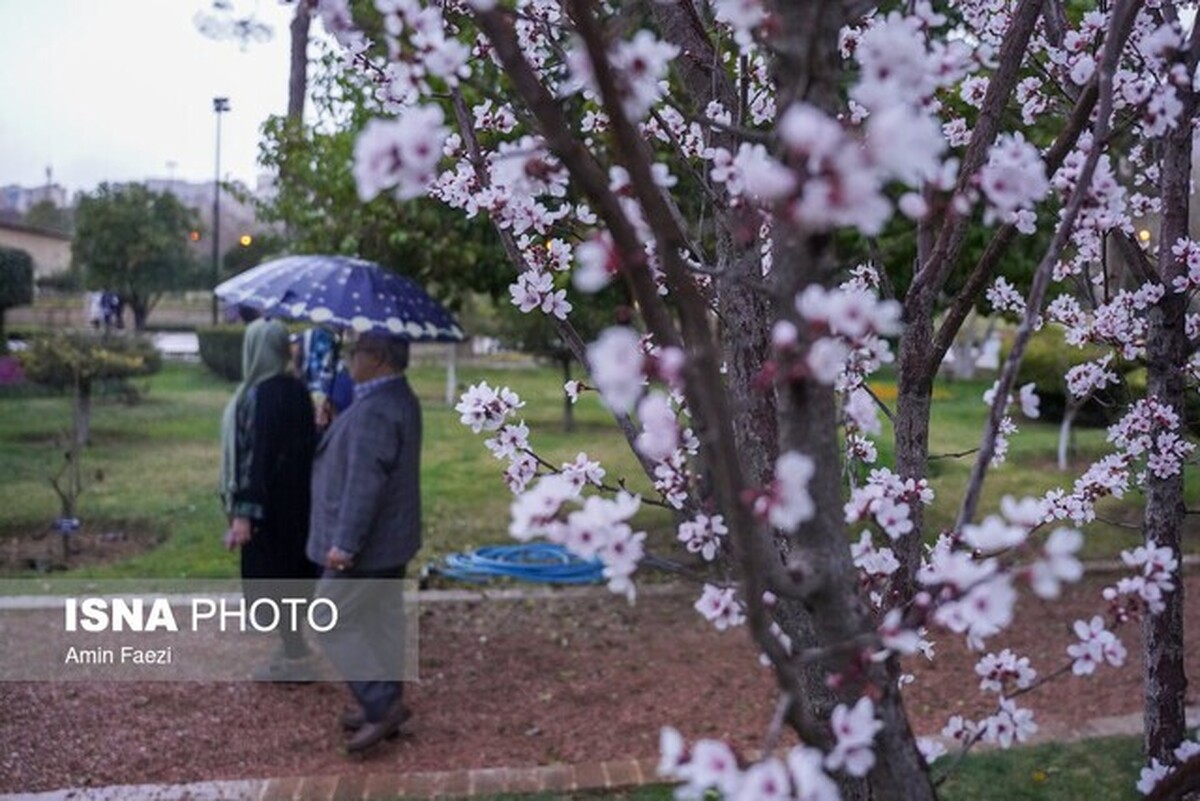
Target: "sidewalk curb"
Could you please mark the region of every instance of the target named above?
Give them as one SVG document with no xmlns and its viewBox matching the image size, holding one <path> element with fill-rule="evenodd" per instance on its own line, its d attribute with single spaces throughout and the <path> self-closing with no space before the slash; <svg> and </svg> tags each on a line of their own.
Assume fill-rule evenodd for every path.
<svg viewBox="0 0 1200 801">
<path fill-rule="evenodd" d="M 576 765 L 559 764 L 521 768 L 489 768 L 449 771 L 269 778 L 172 784 L 118 785 L 94 788 L 73 788 L 39 793 L 0 795 L 0 801 L 134 801 L 141 798 L 157 801 L 232 801 L 246 799 L 257 801 L 378 801 L 389 799 L 469 798 L 507 793 L 564 793 L 632 788 L 662 782 L 657 773 L 657 758 L 625 759 Z M 1141 734 L 1142 714 L 1134 714 L 1093 718 L 1076 727 L 1057 726 L 1039 731 L 1026 746 L 1054 742 L 1071 743 L 1100 738 Z M 1187 708 L 1188 728 L 1200 725 L 1200 705 Z M 937 736 L 952 751 L 954 743 Z"/>
<path fill-rule="evenodd" d="M 658 782 L 656 759 L 625 759 L 577 765 L 559 764 L 526 768 L 492 768 L 395 774 L 385 773 L 198 782 L 178 785 L 164 784 L 120 785 L 95 788 L 74 788 L 31 794 L 0 795 L 0 801 L 132 801 L 139 798 L 157 801 L 231 801 L 249 799 L 256 801 L 377 801 L 400 798 L 462 798 L 494 795 L 503 793 L 570 792 L 630 788 Z"/>
</svg>

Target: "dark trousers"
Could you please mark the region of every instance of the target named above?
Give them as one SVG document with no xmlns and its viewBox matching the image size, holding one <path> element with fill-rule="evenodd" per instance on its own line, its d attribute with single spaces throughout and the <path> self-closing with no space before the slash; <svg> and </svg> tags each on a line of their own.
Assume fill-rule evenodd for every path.
<svg viewBox="0 0 1200 801">
<path fill-rule="evenodd" d="M 369 579 L 403 579 L 406 573 L 406 565 L 382 570 L 356 570 L 336 571 L 325 569 L 317 586 L 315 595 L 331 598 L 338 605 L 339 619 L 337 626 L 319 638 L 328 658 L 347 679 L 347 686 L 363 710 L 368 722 L 382 721 L 391 706 L 402 698 L 404 684 L 393 677 L 400 675 L 403 663 L 403 610 L 396 607 L 396 588 L 393 582 L 373 581 Z"/>
</svg>

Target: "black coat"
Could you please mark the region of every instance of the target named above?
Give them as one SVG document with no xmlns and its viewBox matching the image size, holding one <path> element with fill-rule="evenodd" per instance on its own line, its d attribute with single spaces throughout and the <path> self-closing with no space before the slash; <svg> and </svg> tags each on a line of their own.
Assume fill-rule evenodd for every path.
<svg viewBox="0 0 1200 801">
<path fill-rule="evenodd" d="M 305 386 L 297 379 L 288 375 L 279 375 L 262 381 L 246 393 L 239 404 L 237 428 L 237 487 L 233 495 L 234 514 L 244 513 L 252 519 L 252 538 L 242 549 L 242 577 L 246 579 L 301 579 L 315 577 L 317 568 L 304 556 L 310 513 L 312 463 L 316 439 L 313 404 Z"/>
</svg>

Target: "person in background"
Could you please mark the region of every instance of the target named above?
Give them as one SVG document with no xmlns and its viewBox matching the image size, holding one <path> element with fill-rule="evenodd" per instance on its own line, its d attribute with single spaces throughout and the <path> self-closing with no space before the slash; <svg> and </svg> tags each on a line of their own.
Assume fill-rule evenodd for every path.
<svg viewBox="0 0 1200 801">
<path fill-rule="evenodd" d="M 87 292 L 85 299 L 85 310 L 89 324 L 94 330 L 99 330 L 104 320 L 103 296 L 104 292 Z"/>
<path fill-rule="evenodd" d="M 342 725 L 354 732 L 345 746 L 351 753 L 367 749 L 396 732 L 412 714 L 403 703 L 403 685 L 398 679 L 352 680 L 339 657 L 357 653 L 373 664 L 392 665 L 398 655 L 394 620 L 370 605 L 371 582 L 344 579 L 401 579 L 421 545 L 419 466 L 422 435 L 421 407 L 405 376 L 409 355 L 408 342 L 386 335 L 366 333 L 350 347 L 347 358 L 355 399 L 345 412 L 335 418 L 318 445 L 313 468 L 312 512 L 307 554 L 324 568 L 316 595 L 339 598 L 339 626 L 321 637 L 321 646 L 343 673 L 357 705 L 343 712 Z"/>
<path fill-rule="evenodd" d="M 341 358 L 338 338 L 326 328 L 315 327 L 307 330 L 300 337 L 300 352 L 301 376 L 307 385 L 313 402 L 318 430 L 323 432 L 336 416 L 348 406 L 352 398 L 353 383 Z"/>
<path fill-rule="evenodd" d="M 226 535 L 226 547 L 241 550 L 241 572 L 248 606 L 256 600 L 296 595 L 297 587 L 310 589 L 318 570 L 305 554 L 310 508 L 311 472 L 316 439 L 312 404 L 304 384 L 288 372 L 289 354 L 288 332 L 280 321 L 260 319 L 247 326 L 243 348 L 243 379 L 225 408 L 221 428 L 220 490 L 229 525 Z M 281 646 L 267 666 L 255 672 L 253 678 L 260 680 L 303 680 L 310 677 L 309 649 L 301 633 L 280 625 Z M 273 580 L 290 580 L 275 586 Z"/>
<path fill-rule="evenodd" d="M 116 292 L 106 289 L 101 294 L 101 302 L 103 327 L 106 332 L 115 327 L 118 328 L 122 327 L 121 319 L 122 305 L 120 297 Z"/>
</svg>

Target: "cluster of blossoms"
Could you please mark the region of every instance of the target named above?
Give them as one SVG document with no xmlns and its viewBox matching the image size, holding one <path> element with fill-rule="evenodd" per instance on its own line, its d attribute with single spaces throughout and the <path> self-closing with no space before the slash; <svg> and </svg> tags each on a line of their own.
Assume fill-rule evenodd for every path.
<svg viewBox="0 0 1200 801">
<path fill-rule="evenodd" d="M 1069 646 L 1067 652 L 1072 661 L 1072 672 L 1076 675 L 1091 675 L 1097 667 L 1106 663 L 1114 667 L 1119 667 L 1124 664 L 1127 653 L 1123 645 L 1113 632 L 1107 630 L 1104 620 L 1099 616 L 1094 616 L 1090 621 L 1076 620 L 1073 629 L 1079 641 Z"/>
<path fill-rule="evenodd" d="M 1180 264 L 1186 267 L 1186 273 L 1175 278 L 1171 285 L 1177 293 L 1188 293 L 1200 288 L 1200 243 L 1187 238 L 1180 238 L 1172 247 L 1172 253 Z"/>
<path fill-rule="evenodd" d="M 1110 385 L 1116 385 L 1119 381 L 1119 376 L 1108 368 L 1112 361 L 1114 355 L 1110 353 L 1096 361 L 1088 362 L 1073 367 L 1068 370 L 1065 376 L 1068 390 L 1075 399 L 1084 400 L 1096 392 Z"/>
<path fill-rule="evenodd" d="M 986 292 L 986 298 L 997 313 L 1010 313 L 1020 317 L 1024 316 L 1026 309 L 1025 299 L 1009 281 L 1004 276 L 998 276 Z"/>
<path fill-rule="evenodd" d="M 1120 350 L 1123 358 L 1132 360 L 1143 357 L 1148 326 L 1146 312 L 1164 296 L 1164 289 L 1160 284 L 1145 284 L 1135 291 L 1120 290 L 1108 303 L 1101 304 L 1090 314 L 1082 309 L 1078 300 L 1069 295 L 1061 295 L 1049 304 L 1046 314 L 1049 320 L 1062 324 L 1065 328 L 1065 339 L 1070 344 L 1080 346 L 1087 343 L 1109 345 Z"/>
<path fill-rule="evenodd" d="M 660 754 L 658 775 L 681 782 L 675 796 L 681 799 L 701 799 L 714 790 L 726 798 L 768 801 L 799 799 L 806 801 L 835 801 L 841 797 L 838 787 L 830 773 L 840 771 L 855 777 L 865 776 L 875 764 L 873 741 L 883 725 L 875 716 L 874 703 L 864 696 L 852 708 L 840 703 L 833 711 L 831 721 L 836 743 L 827 754 L 808 746 L 795 746 L 782 757 L 771 757 L 744 768 L 732 749 L 721 741 L 700 739 L 688 747 L 678 731 L 667 726 L 660 734 Z"/>
<path fill-rule="evenodd" d="M 1057 519 L 1070 518 L 1078 525 L 1095 520 L 1095 502 L 1106 496 L 1122 497 L 1131 487 L 1145 483 L 1148 471 L 1161 478 L 1180 474 L 1187 459 L 1195 452 L 1195 445 L 1183 438 L 1179 416 L 1175 410 L 1152 397 L 1135 402 L 1123 418 L 1108 429 L 1108 439 L 1117 450 L 1092 465 L 1075 483 L 1071 494 L 1059 489 L 1051 490 L 1045 497 L 1050 514 Z M 1147 470 L 1137 471 L 1139 463 L 1144 463 Z"/>
<path fill-rule="evenodd" d="M 868 518 L 872 519 L 890 539 L 895 540 L 912 531 L 912 504 L 930 505 L 935 495 L 926 480 L 902 479 L 886 467 L 871 471 L 865 484 L 853 490 L 850 499 L 844 506 L 845 521 L 851 525 Z"/>
<path fill-rule="evenodd" d="M 870 531 L 864 530 L 861 534 L 859 540 L 851 545 L 851 553 L 854 564 L 860 571 L 861 580 L 874 607 L 879 608 L 883 602 L 883 591 L 892 575 L 901 567 L 892 548 L 885 547 L 875 548 Z"/>
<path fill-rule="evenodd" d="M 1141 770 L 1137 787 L 1140 792 L 1147 795 L 1154 791 L 1158 784 L 1185 763 L 1193 763 L 1200 759 L 1200 738 L 1182 742 L 1173 752 L 1176 765 L 1164 765 L 1157 758 L 1152 759 L 1150 764 Z"/>
<path fill-rule="evenodd" d="M 988 653 L 976 664 L 975 671 L 980 678 L 980 691 L 1003 694 L 1008 687 L 1023 690 L 1030 688 L 1037 677 L 1037 671 L 1032 667 L 1028 658 L 1016 655 L 1007 647 L 998 654 Z"/>
<path fill-rule="evenodd" d="M 1123 452 L 1133 459 L 1145 458 L 1147 468 L 1161 479 L 1182 473 L 1184 461 L 1194 452 L 1196 446 L 1183 438 L 1178 412 L 1152 397 L 1136 401 L 1125 416 L 1108 430 L 1108 438 L 1118 450 Z"/>
<path fill-rule="evenodd" d="M 762 145 L 744 143 L 735 154 L 719 147 L 705 151 L 713 166 L 710 177 L 724 186 L 734 198 L 745 196 L 764 203 L 779 203 L 797 224 L 814 231 L 849 224 L 870 235 L 878 232 L 894 210 L 883 189 L 892 180 L 914 187 L 949 188 L 957 165 L 940 162 L 947 143 L 927 106 L 936 91 L 960 78 L 972 58 L 968 46 L 930 44 L 927 40 L 928 27 L 946 22 L 929 13 L 923 20 L 894 13 L 843 33 L 843 48 L 859 62 L 859 80 L 850 93 L 856 110 L 854 123 L 863 123 L 858 135 L 815 106 L 800 102 L 781 112 L 777 129 L 789 163 L 778 162 Z M 759 15 L 754 3 L 725 3 L 716 11 L 721 19 L 730 21 L 740 42 L 748 42 L 743 26 Z M 913 218 L 923 218 L 929 211 L 919 192 L 907 192 L 898 203 L 901 212 Z"/>
<path fill-rule="evenodd" d="M 541 477 L 532 488 L 516 497 L 512 504 L 509 534 L 522 542 L 541 536 L 550 542 L 562 545 L 581 558 L 600 560 L 610 590 L 633 600 L 636 592 L 632 577 L 644 553 L 645 532 L 635 532 L 629 522 L 640 507 L 640 498 L 621 491 L 612 499 L 596 496 L 582 497 L 580 484 L 563 474 L 551 474 Z"/>
<path fill-rule="evenodd" d="M 477 433 L 484 431 L 495 432 L 484 444 L 496 459 L 509 461 L 504 473 L 506 482 L 514 495 L 523 492 L 530 481 L 536 477 L 541 464 L 533 452 L 528 439 L 529 430 L 523 421 L 509 422 L 509 418 L 525 403 L 507 387 L 495 389 L 483 382 L 467 389 L 454 409 L 460 413 L 460 421 Z M 604 468 L 581 452 L 573 462 L 562 463 L 559 473 L 573 483 L 580 491 L 587 484 L 601 486 L 605 473 Z"/>
<path fill-rule="evenodd" d="M 1135 612 L 1138 604 L 1142 604 L 1153 615 L 1164 610 L 1163 595 L 1175 590 L 1175 576 L 1179 566 L 1177 559 L 1169 547 L 1159 547 L 1153 541 L 1129 551 L 1121 551 L 1122 562 L 1135 571 L 1135 575 L 1120 579 L 1115 586 L 1106 588 L 1103 592 L 1104 598 L 1114 606 L 1118 619 L 1126 618 Z"/>
<path fill-rule="evenodd" d="M 682 522 L 678 529 L 678 540 L 683 543 L 689 552 L 700 554 L 705 561 L 713 561 L 721 548 L 721 544 L 728 532 L 722 515 L 717 514 L 710 516 L 702 513 L 696 515 L 693 519 Z"/>
<path fill-rule="evenodd" d="M 1094 284 L 1101 286 L 1104 280 L 1101 272 L 1091 273 L 1089 267 L 1104 260 L 1104 242 L 1107 235 L 1114 232 L 1125 234 L 1133 233 L 1133 225 L 1128 209 L 1127 189 L 1115 174 L 1109 154 L 1102 154 L 1097 161 L 1087 193 L 1087 200 L 1079 211 L 1072 239 L 1073 255 L 1058 262 L 1053 270 L 1055 279 L 1061 281 L 1067 277 L 1089 274 Z M 1064 201 L 1076 191 L 1080 172 L 1093 146 L 1090 134 L 1083 134 L 1076 148 L 1066 158 L 1052 180 L 1052 185 Z"/>
<path fill-rule="evenodd" d="M 1035 721 L 1032 711 L 1019 707 L 1012 699 L 1000 696 L 997 710 L 993 715 L 978 721 L 972 721 L 958 715 L 952 716 L 942 731 L 943 737 L 961 742 L 966 746 L 978 741 L 1008 749 L 1016 743 L 1026 742 L 1039 728 Z"/>
<path fill-rule="evenodd" d="M 1030 419 L 1037 419 L 1040 415 L 1040 400 L 1036 394 L 1035 384 L 1029 383 L 1021 387 L 1018 392 L 1018 396 L 1015 400 L 1011 394 L 1007 397 L 1005 405 L 1006 410 L 1014 405 L 1018 404 L 1023 415 Z M 1010 437 L 1019 431 L 1010 414 L 1005 414 L 1001 419 L 994 443 L 994 450 L 991 461 L 992 467 L 1001 464 L 1006 460 Z M 990 407 L 995 403 L 999 380 L 983 395 L 983 402 Z"/>
<path fill-rule="evenodd" d="M 865 464 L 875 463 L 877 452 L 872 438 L 881 432 L 876 403 L 866 388 L 866 378 L 882 365 L 894 361 L 886 336 L 898 333 L 900 307 L 895 301 L 880 301 L 876 293 L 879 277 L 872 266 L 862 264 L 852 272 L 851 278 L 836 289 L 829 290 L 811 284 L 797 296 L 795 304 L 798 315 L 806 327 L 807 348 L 801 350 L 801 331 L 790 321 L 780 321 L 775 325 L 772 336 L 775 359 L 772 370 L 780 363 L 790 365 L 789 378 L 809 377 L 820 383 L 834 385 L 843 398 L 842 410 L 846 427 L 846 447 L 849 458 Z"/>
<path fill-rule="evenodd" d="M 952 631 L 966 634 L 969 646 L 981 648 L 984 639 L 998 633 L 1011 623 L 1017 596 L 1012 579 L 1025 578 L 1039 598 L 1058 598 L 1062 584 L 1078 581 L 1084 572 L 1076 555 L 1082 544 L 1082 534 L 1072 529 L 1055 529 L 1040 548 L 1029 549 L 1029 534 L 1046 523 L 1049 511 L 1044 502 L 1034 498 L 1016 499 L 1006 496 L 1001 503 L 1001 515 L 990 515 L 979 523 L 964 525 L 958 539 L 943 535 L 930 551 L 918 573 L 918 581 L 931 593 L 924 601 L 932 610 L 932 620 Z M 1033 559 L 1024 566 L 1006 566 L 1003 556 L 1032 550 Z"/>
<path fill-rule="evenodd" d="M 700 598 L 694 605 L 695 609 L 719 631 L 742 625 L 745 621 L 744 607 L 736 597 L 735 589 L 731 587 L 720 587 L 706 583 Z"/>
</svg>

